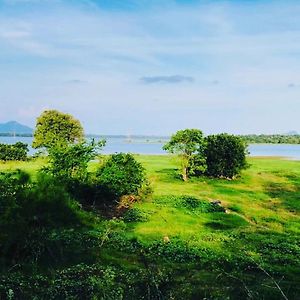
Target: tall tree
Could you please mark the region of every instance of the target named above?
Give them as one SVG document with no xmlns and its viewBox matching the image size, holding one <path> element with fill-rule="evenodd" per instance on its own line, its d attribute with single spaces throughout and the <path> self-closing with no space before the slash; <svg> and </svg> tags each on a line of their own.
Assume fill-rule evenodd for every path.
<svg viewBox="0 0 300 300">
<path fill-rule="evenodd" d="M 241 170 L 247 168 L 246 156 L 247 152 L 247 146 L 245 142 L 240 138 L 236 136 L 223 133 L 224 134 L 211 135 L 206 138 L 206 145 L 205 152 L 207 168 L 206 173 L 210 176 L 217 177 L 221 177 L 232 178 L 240 174 Z"/>
<path fill-rule="evenodd" d="M 39 148 L 44 147 L 48 149 L 55 146 L 60 145 L 64 145 L 78 141 L 82 140 L 84 136 L 83 128 L 79 120 L 75 119 L 72 115 L 60 112 L 56 110 L 45 110 L 37 119 L 36 128 L 34 134 L 34 138 L 32 146 L 35 148 Z"/>
<path fill-rule="evenodd" d="M 186 129 L 177 131 L 173 136 L 172 134 L 170 141 L 163 146 L 163 149 L 169 152 L 178 154 L 181 159 L 182 175 L 182 180 L 187 181 L 190 174 L 190 170 L 192 170 L 192 164 L 196 155 L 197 157 L 201 156 L 204 150 L 204 140 L 202 131 L 197 129 Z"/>
</svg>

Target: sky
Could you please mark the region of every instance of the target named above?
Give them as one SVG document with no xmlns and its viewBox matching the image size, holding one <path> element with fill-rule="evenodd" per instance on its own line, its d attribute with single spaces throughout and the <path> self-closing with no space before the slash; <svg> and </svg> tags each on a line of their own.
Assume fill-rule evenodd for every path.
<svg viewBox="0 0 300 300">
<path fill-rule="evenodd" d="M 159 0 L 0 0 L 0 123 L 15 120 L 33 127 L 38 116 L 44 109 L 55 109 L 72 114 L 82 122 L 86 133 L 101 134 L 127 134 L 168 135 L 185 128 L 199 128 L 206 134 L 225 132 L 237 134 L 258 133 L 284 133 L 294 130 L 300 132 L 300 1 L 233 0 L 229 1 Z"/>
</svg>

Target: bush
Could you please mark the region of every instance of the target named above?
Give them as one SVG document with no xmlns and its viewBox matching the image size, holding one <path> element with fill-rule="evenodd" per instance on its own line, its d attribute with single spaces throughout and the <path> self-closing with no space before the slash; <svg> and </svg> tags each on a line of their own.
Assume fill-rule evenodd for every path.
<svg viewBox="0 0 300 300">
<path fill-rule="evenodd" d="M 148 221 L 148 217 L 147 213 L 144 212 L 137 208 L 132 208 L 128 210 L 127 210 L 123 216 L 123 220 L 126 222 L 144 222 Z"/>
<path fill-rule="evenodd" d="M 127 195 L 137 195 L 142 186 L 146 182 L 145 171 L 141 164 L 135 160 L 135 158 L 130 154 L 119 153 L 111 155 L 107 161 L 97 170 L 96 175 L 96 180 L 99 185 L 103 189 L 107 191 L 107 195 L 110 194 L 110 198 L 117 200 L 122 196 Z"/>
<path fill-rule="evenodd" d="M 240 138 L 233 135 L 223 134 L 216 135 L 211 135 L 206 138 L 206 146 L 205 151 L 206 161 L 207 167 L 206 174 L 213 177 L 223 177 L 231 179 L 240 174 L 241 170 L 247 168 L 246 157 L 247 149 L 246 145 Z"/>
<path fill-rule="evenodd" d="M 31 276 L 27 276 L 18 272 L 0 275 L 0 299 L 47 299 L 51 300 L 58 299 L 68 299 L 72 300 L 87 299 L 119 300 L 144 299 L 172 299 L 171 289 L 174 289 L 174 285 L 170 282 L 169 273 L 165 268 L 153 266 L 147 268 L 131 269 L 118 266 L 105 266 L 101 264 L 88 265 L 88 264 L 81 263 L 70 267 L 53 271 L 51 275 L 43 274 L 35 274 Z"/>
<path fill-rule="evenodd" d="M 87 179 L 87 168 L 89 161 L 93 159 L 97 155 L 99 150 L 105 145 L 105 141 L 100 141 L 95 144 L 93 140 L 91 143 L 87 143 L 83 142 L 82 143 L 74 144 L 63 147 L 54 147 L 49 150 L 49 161 L 50 163 L 48 167 L 43 169 L 48 173 L 63 180 L 75 179 L 81 181 Z"/>
<path fill-rule="evenodd" d="M 14 144 L 0 144 L 0 160 L 5 161 L 17 160 L 18 161 L 23 161 L 27 159 L 28 147 L 28 145 L 21 142 L 18 142 Z"/>
<path fill-rule="evenodd" d="M 4 174 L 0 174 L 0 256 L 3 264 L 15 263 L 26 259 L 31 260 L 35 260 L 39 258 L 45 247 L 45 239 L 49 230 L 59 228 L 66 228 L 76 225 L 80 225 L 81 221 L 78 204 L 70 198 L 69 194 L 65 191 L 64 187 L 60 185 L 58 181 L 53 178 L 44 175 L 39 177 L 35 183 L 31 183 L 28 175 L 20 171 Z"/>
<path fill-rule="evenodd" d="M 84 204 L 93 204 L 98 196 L 97 184 L 93 182 L 91 174 L 88 171 L 88 164 L 98 153 L 105 143 L 106 142 L 102 140 L 96 143 L 93 141 L 89 143 L 84 142 L 76 144 L 68 145 L 64 147 L 56 147 L 49 149 L 49 165 L 43 169 L 43 172 L 53 177 L 62 184 L 63 184 L 67 191 L 71 194 L 73 198 Z"/>
<path fill-rule="evenodd" d="M 201 200 L 195 197 L 186 195 L 180 196 L 171 195 L 167 195 L 165 196 L 161 196 L 155 199 L 155 203 L 161 205 L 166 205 L 170 206 L 171 205 L 176 208 L 181 208 L 185 209 L 189 212 L 196 213 L 205 213 L 224 212 L 225 210 L 222 206 L 209 202 L 205 200 Z"/>
</svg>

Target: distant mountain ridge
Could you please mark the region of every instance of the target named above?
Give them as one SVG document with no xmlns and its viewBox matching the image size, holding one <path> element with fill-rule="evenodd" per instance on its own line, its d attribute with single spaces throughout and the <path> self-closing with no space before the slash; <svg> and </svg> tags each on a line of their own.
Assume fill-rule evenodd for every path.
<svg viewBox="0 0 300 300">
<path fill-rule="evenodd" d="M 33 129 L 25 125 L 19 123 L 15 121 L 11 121 L 4 123 L 0 123 L 0 133 L 5 134 L 12 134 L 10 135 L 17 134 L 31 134 L 33 133 Z"/>
</svg>

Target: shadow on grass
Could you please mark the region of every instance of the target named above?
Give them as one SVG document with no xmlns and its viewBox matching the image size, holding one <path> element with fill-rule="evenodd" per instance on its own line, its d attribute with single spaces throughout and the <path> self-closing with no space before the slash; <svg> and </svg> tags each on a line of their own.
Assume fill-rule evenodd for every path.
<svg viewBox="0 0 300 300">
<path fill-rule="evenodd" d="M 239 227 L 246 226 L 249 224 L 246 220 L 239 216 L 234 214 L 216 213 L 212 215 L 212 219 L 211 221 L 206 223 L 205 225 L 210 228 L 212 229 L 219 230 L 225 230 L 234 229 Z"/>
<path fill-rule="evenodd" d="M 177 181 L 182 181 L 182 178 L 178 169 L 174 168 L 164 168 L 166 169 L 162 169 L 155 172 L 160 175 L 160 181 L 164 182 L 173 183 L 175 179 Z"/>
<path fill-rule="evenodd" d="M 293 212 L 299 212 L 300 210 L 300 175 L 299 177 L 293 174 L 289 174 L 289 175 L 284 176 L 288 181 L 289 184 L 283 183 L 270 182 L 265 185 L 266 193 L 272 198 L 275 198 L 281 200 L 282 205 L 287 209 Z"/>
<path fill-rule="evenodd" d="M 238 188 L 232 185 L 228 185 L 227 182 L 218 182 L 214 180 L 215 181 L 212 181 L 208 182 L 211 187 L 212 185 L 214 192 L 215 192 L 222 195 L 222 196 L 233 197 L 239 197 L 243 198 L 256 199 L 261 196 L 261 193 L 257 192 L 258 191 L 249 190 L 241 188 Z"/>
</svg>

